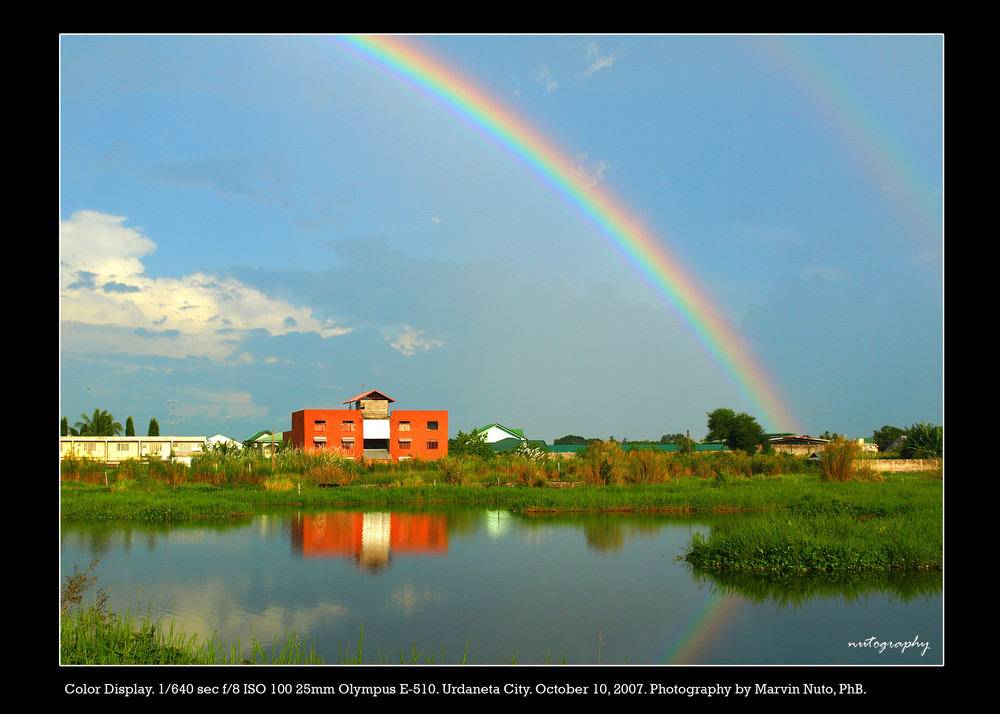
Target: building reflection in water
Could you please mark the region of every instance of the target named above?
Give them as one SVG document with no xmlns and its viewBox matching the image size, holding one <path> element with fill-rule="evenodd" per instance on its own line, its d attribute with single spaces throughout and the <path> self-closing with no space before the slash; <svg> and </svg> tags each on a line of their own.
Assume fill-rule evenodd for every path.
<svg viewBox="0 0 1000 714">
<path fill-rule="evenodd" d="M 448 523 L 446 514 L 411 514 L 403 513 L 331 511 L 326 513 L 300 514 L 292 517 L 291 550 L 304 558 L 349 558 L 366 570 L 379 570 L 389 566 L 394 556 L 399 554 L 418 555 L 442 554 L 448 551 Z"/>
</svg>

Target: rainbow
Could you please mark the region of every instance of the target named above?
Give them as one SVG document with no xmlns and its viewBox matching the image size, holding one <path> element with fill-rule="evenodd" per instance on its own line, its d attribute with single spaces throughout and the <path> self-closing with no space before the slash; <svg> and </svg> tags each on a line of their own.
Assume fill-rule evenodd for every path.
<svg viewBox="0 0 1000 714">
<path fill-rule="evenodd" d="M 736 617 L 737 613 L 744 601 L 736 596 L 720 596 L 712 595 L 691 615 L 687 628 L 669 643 L 669 649 L 663 654 L 655 659 L 655 663 L 662 664 L 695 665 L 704 663 L 704 653 L 715 646 L 728 626 Z"/>
<path fill-rule="evenodd" d="M 830 135 L 838 138 L 853 157 L 862 174 L 867 175 L 872 191 L 895 207 L 897 217 L 913 234 L 934 245 L 939 245 L 943 239 L 943 214 L 942 195 L 934 179 L 923 175 L 896 140 L 883 129 L 847 84 L 822 56 L 802 36 L 768 36 L 759 39 L 762 57 L 770 59 L 776 69 L 789 77 L 802 93 L 805 105 L 811 107 L 819 121 L 829 126 Z"/>
<path fill-rule="evenodd" d="M 336 36 L 328 38 L 337 46 L 369 62 L 458 116 L 503 150 L 512 154 L 597 228 L 612 248 L 634 267 L 645 282 L 671 305 L 712 358 L 757 412 L 766 431 L 794 431 L 798 426 L 776 388 L 740 337 L 697 286 L 675 257 L 607 190 L 592 186 L 562 150 L 463 76 L 417 48 L 410 40 L 397 36 Z"/>
</svg>

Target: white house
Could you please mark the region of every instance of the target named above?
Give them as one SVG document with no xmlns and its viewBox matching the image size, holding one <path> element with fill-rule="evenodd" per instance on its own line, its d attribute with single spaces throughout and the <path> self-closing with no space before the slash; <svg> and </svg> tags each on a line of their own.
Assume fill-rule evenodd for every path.
<svg viewBox="0 0 1000 714">
<path fill-rule="evenodd" d="M 220 434 L 216 434 L 206 439 L 206 450 L 210 451 L 220 444 L 225 445 L 226 448 L 240 450 L 243 448 L 243 444 L 224 435 Z"/>
<path fill-rule="evenodd" d="M 523 441 L 527 440 L 521 429 L 509 428 L 497 423 L 480 428 L 475 429 L 474 433 L 484 435 L 484 441 L 488 444 L 511 438 Z"/>
</svg>

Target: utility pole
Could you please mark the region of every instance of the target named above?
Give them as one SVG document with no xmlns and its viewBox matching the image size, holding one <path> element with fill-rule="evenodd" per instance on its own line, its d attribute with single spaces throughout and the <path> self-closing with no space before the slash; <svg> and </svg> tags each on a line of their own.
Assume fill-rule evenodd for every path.
<svg viewBox="0 0 1000 714">
<path fill-rule="evenodd" d="M 174 424 L 173 415 L 173 407 L 177 400 L 175 399 L 170 399 L 166 400 L 170 403 L 169 411 L 170 409 L 170 439 L 169 452 L 172 456 L 173 452 L 173 422 Z"/>
</svg>

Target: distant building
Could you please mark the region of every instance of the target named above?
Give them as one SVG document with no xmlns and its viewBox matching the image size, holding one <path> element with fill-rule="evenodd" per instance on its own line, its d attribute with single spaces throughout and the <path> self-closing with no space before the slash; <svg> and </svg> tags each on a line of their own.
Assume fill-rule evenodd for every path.
<svg viewBox="0 0 1000 714">
<path fill-rule="evenodd" d="M 907 435 L 903 434 L 896 437 L 896 439 L 887 447 L 886 451 L 889 452 L 897 450 L 902 448 L 903 443 L 906 439 Z"/>
<path fill-rule="evenodd" d="M 241 442 L 232 439 L 221 434 L 216 434 L 206 439 L 206 446 L 207 450 L 211 450 L 217 446 L 224 446 L 224 447 L 236 450 L 242 450 L 243 446 Z"/>
<path fill-rule="evenodd" d="M 811 437 L 807 435 L 803 436 L 795 435 L 786 435 L 770 439 L 769 443 L 778 453 L 787 453 L 795 455 L 810 456 L 817 452 L 824 450 L 830 440 Z"/>
<path fill-rule="evenodd" d="M 273 434 L 269 431 L 263 431 L 256 434 L 247 442 L 253 450 L 265 457 L 270 457 L 280 444 L 287 440 L 286 436 Z"/>
<path fill-rule="evenodd" d="M 584 453 L 588 445 L 568 444 L 552 445 L 547 447 L 549 454 L 555 458 L 574 458 Z M 619 445 L 623 452 L 628 452 L 632 450 L 647 450 L 659 453 L 678 453 L 681 449 L 675 444 L 630 444 L 624 443 Z M 729 451 L 728 447 L 722 443 L 692 443 L 694 453 L 705 453 Z"/>
<path fill-rule="evenodd" d="M 448 412 L 444 410 L 390 410 L 389 405 L 396 401 L 373 389 L 343 402 L 348 408 L 341 409 L 304 409 L 291 414 L 292 428 L 284 433 L 284 438 L 294 446 L 309 451 L 327 451 L 355 459 L 382 460 L 403 460 L 416 457 L 432 460 L 446 456 L 448 451 Z"/>
<path fill-rule="evenodd" d="M 485 443 L 489 444 L 502 441 L 508 439 L 513 439 L 521 441 L 527 441 L 522 429 L 512 428 L 506 427 L 498 423 L 494 423 L 474 430 L 473 435 L 482 435 Z"/>
<path fill-rule="evenodd" d="M 87 436 L 60 436 L 60 460 L 70 456 L 97 460 L 113 465 L 129 459 L 156 458 L 166 460 L 172 458 L 189 464 L 192 456 L 203 453 L 206 449 L 206 438 L 202 436 L 130 436 L 109 436 L 105 437 Z"/>
</svg>

